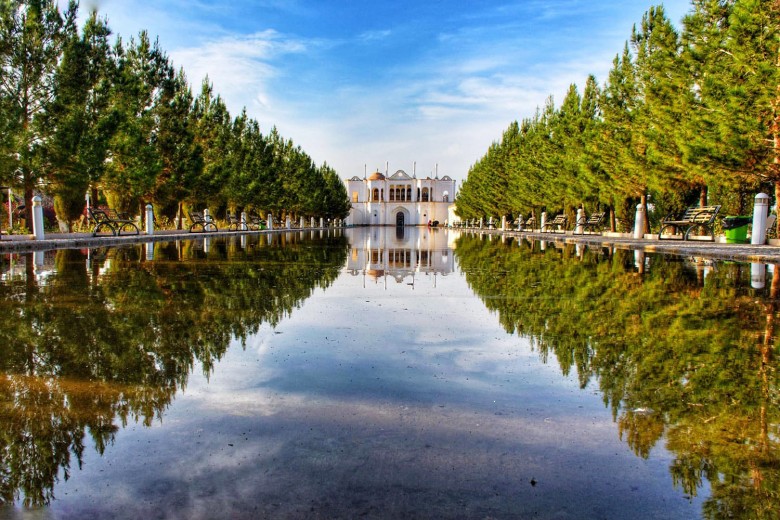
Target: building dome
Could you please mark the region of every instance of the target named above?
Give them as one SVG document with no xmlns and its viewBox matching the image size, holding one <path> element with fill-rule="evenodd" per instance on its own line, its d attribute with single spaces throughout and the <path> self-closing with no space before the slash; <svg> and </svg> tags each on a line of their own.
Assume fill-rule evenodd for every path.
<svg viewBox="0 0 780 520">
<path fill-rule="evenodd" d="M 369 176 L 368 180 L 372 181 L 381 180 L 385 180 L 385 176 L 379 172 L 378 171 Z"/>
</svg>

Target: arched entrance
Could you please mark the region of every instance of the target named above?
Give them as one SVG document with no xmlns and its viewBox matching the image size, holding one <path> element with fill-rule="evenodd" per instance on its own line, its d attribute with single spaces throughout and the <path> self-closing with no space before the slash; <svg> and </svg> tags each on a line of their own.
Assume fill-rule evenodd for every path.
<svg viewBox="0 0 780 520">
<path fill-rule="evenodd" d="M 396 214 L 396 226 L 399 227 L 403 227 L 405 224 L 405 215 L 403 211 L 398 211 Z"/>
</svg>

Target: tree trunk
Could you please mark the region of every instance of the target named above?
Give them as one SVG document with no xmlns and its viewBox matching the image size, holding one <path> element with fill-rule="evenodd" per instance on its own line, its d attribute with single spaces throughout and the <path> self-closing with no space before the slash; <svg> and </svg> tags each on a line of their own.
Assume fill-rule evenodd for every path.
<svg viewBox="0 0 780 520">
<path fill-rule="evenodd" d="M 640 198 L 640 203 L 643 208 L 645 217 L 644 228 L 644 234 L 650 233 L 649 215 L 647 199 L 647 194 L 643 193 Z"/>
<path fill-rule="evenodd" d="M 707 198 L 708 194 L 707 187 L 706 185 L 702 187 L 700 193 L 700 198 L 699 203 L 700 207 L 704 207 L 707 206 Z"/>
</svg>

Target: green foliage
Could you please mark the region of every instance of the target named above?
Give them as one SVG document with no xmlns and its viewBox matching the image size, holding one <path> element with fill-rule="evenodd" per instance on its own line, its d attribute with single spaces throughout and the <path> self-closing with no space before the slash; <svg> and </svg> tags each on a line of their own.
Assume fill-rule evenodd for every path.
<svg viewBox="0 0 780 520">
<path fill-rule="evenodd" d="M 625 219 L 625 210 L 650 197 L 659 215 L 679 211 L 690 200 L 722 204 L 726 213 L 740 214 L 758 190 L 780 191 L 780 98 L 777 87 L 780 82 L 780 3 L 757 0 L 694 0 L 680 32 L 672 25 L 661 6 L 649 8 L 621 53 L 617 55 L 605 84 L 600 89 L 591 76 L 581 97 L 573 84 L 558 108 L 549 97 L 544 108 L 518 126 L 515 121 L 471 168 L 456 198 L 458 214 L 463 218 L 564 211 L 571 213 L 580 205 L 592 212 L 597 206 L 609 208 Z"/>
<path fill-rule="evenodd" d="M 34 188 L 43 185 L 57 200 L 57 215 L 61 228 L 69 228 L 84 209 L 84 194 L 91 189 L 94 200 L 100 198 L 99 190 L 109 205 L 135 216 L 150 201 L 161 219 L 170 221 L 181 214 L 183 205 L 211 208 L 214 215 L 243 208 L 306 216 L 343 216 L 348 199 L 345 191 L 333 186 L 329 168 L 316 166 L 302 149 L 280 136 L 275 129 L 263 136 L 258 123 L 244 112 L 233 120 L 220 96 L 215 96 L 207 78 L 195 100 L 183 70 L 176 72 L 164 50 L 143 31 L 126 43 L 120 38 L 111 46 L 109 25 L 92 11 L 79 36 L 74 1 L 63 14 L 55 1 L 4 0 L 0 3 L 0 68 L 4 72 L 0 86 L 0 181 L 24 190 L 29 209 Z"/>
</svg>

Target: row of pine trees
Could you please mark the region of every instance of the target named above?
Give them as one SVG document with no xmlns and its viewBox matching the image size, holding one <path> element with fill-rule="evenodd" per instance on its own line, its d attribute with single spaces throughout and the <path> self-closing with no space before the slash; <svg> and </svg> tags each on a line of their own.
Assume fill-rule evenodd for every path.
<svg viewBox="0 0 780 520">
<path fill-rule="evenodd" d="M 651 208 L 651 220 L 696 204 L 721 204 L 725 214 L 749 214 L 754 195 L 761 191 L 780 199 L 780 8 L 779 0 L 694 0 L 678 31 L 660 6 L 649 9 L 623 49 L 615 58 L 606 83 L 600 86 L 594 77 L 589 77 L 582 92 L 572 84 L 559 107 L 550 98 L 532 117 L 511 123 L 498 142 L 492 144 L 485 155 L 472 166 L 456 197 L 457 212 L 462 219 L 565 212 L 571 215 L 581 206 L 588 213 L 606 209 L 619 219 L 632 220 L 637 203 Z"/>
<path fill-rule="evenodd" d="M 85 209 L 85 193 L 91 192 L 95 201 L 137 215 L 145 204 L 153 203 L 157 219 L 172 221 L 190 209 L 209 208 L 215 216 L 229 211 L 246 210 L 296 216 L 340 218 L 350 209 L 346 189 L 335 171 L 325 163 L 318 167 L 302 149 L 280 135 L 275 128 L 263 135 L 258 122 L 243 113 L 233 118 L 220 96 L 215 94 L 207 77 L 195 98 L 183 70 L 177 70 L 164 51 L 143 32 L 125 42 L 120 36 L 112 41 L 108 22 L 93 11 L 80 29 L 77 23 L 78 2 L 71 0 L 66 10 L 60 10 L 55 0 L 0 0 L 0 182 L 23 191 L 29 212 L 32 195 L 39 190 L 52 196 L 60 227 L 69 229 Z"/>
</svg>

